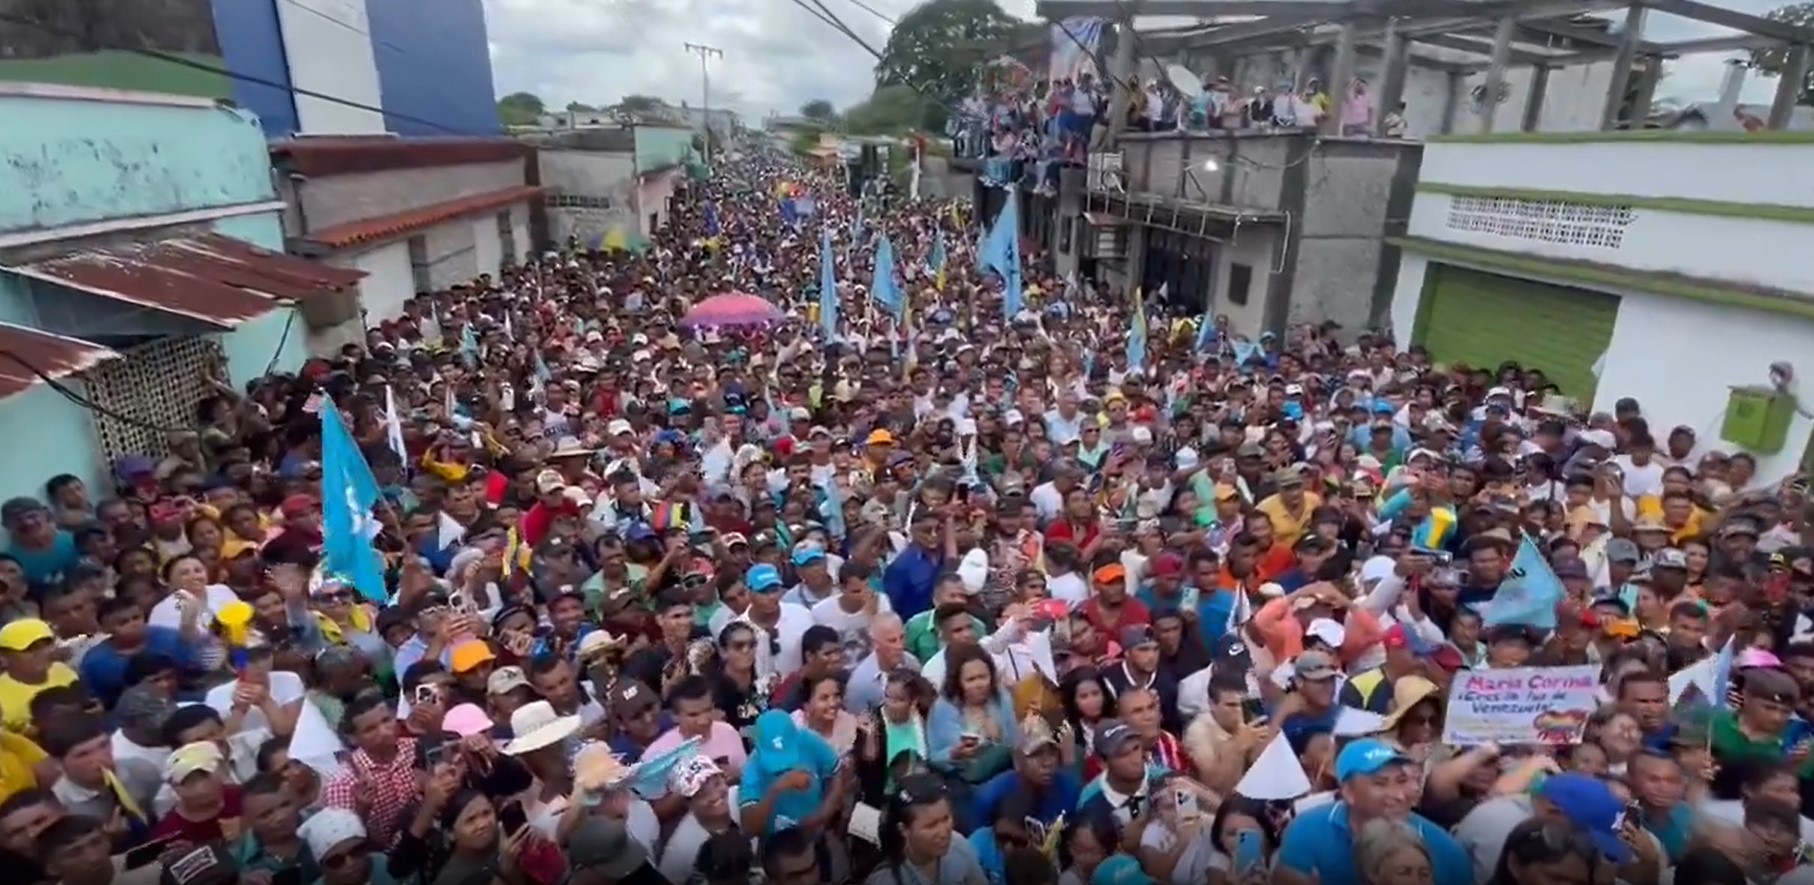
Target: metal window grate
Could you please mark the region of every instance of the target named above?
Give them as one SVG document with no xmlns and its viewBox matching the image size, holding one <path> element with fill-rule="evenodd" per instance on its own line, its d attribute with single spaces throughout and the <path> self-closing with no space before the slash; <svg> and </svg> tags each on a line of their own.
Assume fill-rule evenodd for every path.
<svg viewBox="0 0 1814 885">
<path fill-rule="evenodd" d="M 1451 196 L 1446 223 L 1448 230 L 1487 234 L 1515 239 L 1609 249 L 1620 249 L 1626 230 L 1635 216 L 1632 206 L 1589 205 L 1559 200 L 1538 200 L 1514 197 Z"/>
<path fill-rule="evenodd" d="M 167 434 L 151 427 L 190 428 L 197 425 L 198 405 L 211 392 L 206 382 L 211 361 L 223 357 L 218 342 L 208 338 L 189 336 L 165 338 L 121 351 L 125 359 L 106 362 L 82 376 L 89 401 L 111 412 L 135 420 L 131 421 L 91 411 L 101 452 L 109 465 L 123 455 L 138 454 L 160 456 L 169 453 Z"/>
</svg>

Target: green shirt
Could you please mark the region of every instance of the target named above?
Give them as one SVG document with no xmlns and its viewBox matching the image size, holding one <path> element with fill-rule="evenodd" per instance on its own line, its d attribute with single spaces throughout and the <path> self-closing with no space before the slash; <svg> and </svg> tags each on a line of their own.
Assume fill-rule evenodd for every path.
<svg viewBox="0 0 1814 885">
<path fill-rule="evenodd" d="M 1737 712 L 1728 709 L 1715 712 L 1710 722 L 1711 749 L 1716 759 L 1721 762 L 1730 762 L 1738 759 L 1759 757 L 1779 760 L 1786 757 L 1790 748 L 1785 746 L 1783 734 L 1779 734 L 1768 740 L 1755 740 L 1739 729 Z M 1814 755 L 1797 767 L 1800 776 L 1807 777 L 1814 772 Z"/>
<path fill-rule="evenodd" d="M 906 648 L 918 661 L 928 661 L 942 649 L 943 645 L 934 622 L 934 609 L 923 612 L 910 618 L 904 626 Z M 983 621 L 972 616 L 974 632 L 979 639 L 987 635 L 987 628 Z"/>
</svg>

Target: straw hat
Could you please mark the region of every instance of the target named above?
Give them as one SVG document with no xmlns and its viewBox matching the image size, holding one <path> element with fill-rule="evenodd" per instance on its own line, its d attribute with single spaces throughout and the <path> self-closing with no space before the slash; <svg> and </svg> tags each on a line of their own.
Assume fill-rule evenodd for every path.
<svg viewBox="0 0 1814 885">
<path fill-rule="evenodd" d="M 1391 712 L 1384 716 L 1379 729 L 1381 733 L 1394 731 L 1405 714 L 1419 703 L 1437 696 L 1439 689 L 1431 680 L 1421 676 L 1409 676 L 1395 681 L 1393 685 L 1393 698 Z"/>
</svg>

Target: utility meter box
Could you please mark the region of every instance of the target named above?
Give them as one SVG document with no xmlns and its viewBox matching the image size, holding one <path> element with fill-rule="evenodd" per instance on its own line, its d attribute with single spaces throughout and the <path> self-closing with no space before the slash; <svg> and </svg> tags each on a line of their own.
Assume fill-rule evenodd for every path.
<svg viewBox="0 0 1814 885">
<path fill-rule="evenodd" d="M 1731 391 L 1720 435 L 1722 440 L 1738 445 L 1756 454 L 1773 454 L 1782 450 L 1795 410 L 1794 397 L 1769 387 L 1733 387 Z"/>
</svg>

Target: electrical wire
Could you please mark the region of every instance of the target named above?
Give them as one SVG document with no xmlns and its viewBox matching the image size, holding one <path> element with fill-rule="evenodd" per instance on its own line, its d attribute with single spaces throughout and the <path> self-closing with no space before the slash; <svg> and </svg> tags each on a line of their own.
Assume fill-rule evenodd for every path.
<svg viewBox="0 0 1814 885">
<path fill-rule="evenodd" d="M 365 111 L 432 128 L 451 135 L 470 136 L 472 132 L 455 129 L 424 118 L 393 111 L 314 90 L 270 80 L 158 50 L 113 43 L 96 44 L 107 49 L 126 52 L 184 67 L 285 92 L 295 96 L 302 96 Z M 52 26 L 43 22 L 6 12 L 0 12 L 0 22 L 28 27 L 69 39 L 94 43 L 88 36 L 68 29 Z"/>
<path fill-rule="evenodd" d="M 0 348 L 0 356 L 9 359 L 34 374 L 48 387 L 73 404 L 100 415 L 137 427 L 165 434 L 194 432 L 200 428 L 194 426 L 180 427 L 161 425 L 130 416 L 101 405 L 70 388 L 60 380 L 11 349 Z"/>
</svg>

